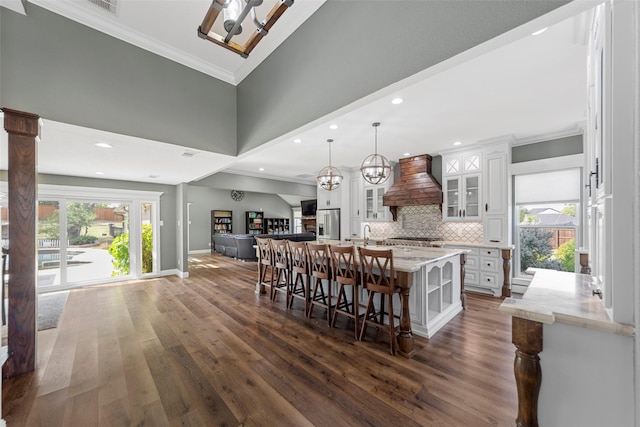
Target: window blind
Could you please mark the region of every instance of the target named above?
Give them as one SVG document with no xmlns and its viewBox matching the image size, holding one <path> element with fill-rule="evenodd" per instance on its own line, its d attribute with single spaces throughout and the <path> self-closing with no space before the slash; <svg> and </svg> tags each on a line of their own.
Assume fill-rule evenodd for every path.
<svg viewBox="0 0 640 427">
<path fill-rule="evenodd" d="M 580 169 L 568 169 L 555 171 L 539 173 L 516 175 L 514 184 L 515 188 L 515 203 L 519 205 L 530 204 L 554 202 L 560 203 L 569 202 L 578 202 L 580 198 L 581 184 Z"/>
</svg>

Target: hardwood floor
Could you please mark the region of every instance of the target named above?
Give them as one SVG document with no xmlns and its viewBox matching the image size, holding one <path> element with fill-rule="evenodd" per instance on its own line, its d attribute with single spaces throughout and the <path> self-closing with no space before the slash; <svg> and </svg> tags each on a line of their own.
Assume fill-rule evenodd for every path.
<svg viewBox="0 0 640 427">
<path fill-rule="evenodd" d="M 355 342 L 352 329 L 342 317 L 332 330 L 318 314 L 312 320 L 304 317 L 302 301 L 295 300 L 293 310 L 286 310 L 283 296 L 276 303 L 254 293 L 258 264 L 241 262 L 217 255 L 199 255 L 191 258 L 189 279 L 168 277 L 72 290 L 58 328 L 38 332 L 38 365 L 35 372 L 3 381 L 3 415 L 9 426 L 312 426 L 456 426 L 515 425 L 517 405 L 513 366 L 514 352 L 510 332 L 511 317 L 498 314 L 499 299 L 468 295 L 467 308 L 431 339 L 416 337 L 417 354 L 411 361 L 388 353 L 388 334 L 371 327 L 365 341 Z"/>
</svg>

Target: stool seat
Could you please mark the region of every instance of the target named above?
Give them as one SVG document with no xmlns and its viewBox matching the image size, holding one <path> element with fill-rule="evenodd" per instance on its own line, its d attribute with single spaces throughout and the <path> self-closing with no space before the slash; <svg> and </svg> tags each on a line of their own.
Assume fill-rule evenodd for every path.
<svg viewBox="0 0 640 427">
<path fill-rule="evenodd" d="M 329 327 L 331 325 L 331 299 L 332 295 L 331 288 L 331 264 L 328 244 L 316 244 L 307 242 L 307 256 L 310 278 L 310 286 L 309 307 L 307 316 L 312 318 L 314 307 L 318 306 L 326 310 L 326 316 Z M 327 291 L 325 292 L 323 281 L 327 283 Z"/>
<path fill-rule="evenodd" d="M 331 272 L 333 281 L 338 285 L 337 300 L 335 305 L 331 322 L 331 327 L 335 327 L 336 318 L 340 314 L 354 320 L 354 331 L 356 340 L 360 340 L 360 316 L 359 293 L 358 287 L 360 282 L 360 278 L 355 261 L 356 257 L 355 247 L 353 245 L 347 246 L 329 245 L 331 257 Z M 348 299 L 345 287 L 350 287 L 351 291 L 351 300 Z"/>
<path fill-rule="evenodd" d="M 307 250 L 305 242 L 300 242 L 288 241 L 290 276 L 291 274 L 289 297 L 288 308 L 292 308 L 294 298 L 304 300 L 305 317 L 308 313 L 309 307 L 309 271 L 307 257 Z"/>
<path fill-rule="evenodd" d="M 288 308 L 289 302 L 290 285 L 289 262 L 288 240 L 275 240 L 271 239 L 271 244 L 274 270 L 275 272 L 275 280 L 271 288 L 271 300 L 275 301 L 279 293 L 285 293 L 285 304 Z"/>
<path fill-rule="evenodd" d="M 393 308 L 393 294 L 399 292 L 399 288 L 396 288 L 394 278 L 393 251 L 390 249 L 386 250 L 370 249 L 359 247 L 360 269 L 361 282 L 363 287 L 368 293 L 366 309 L 360 334 L 360 341 L 364 338 L 368 325 L 371 324 L 378 328 L 382 328 L 386 327 L 384 323 L 385 307 L 385 296 L 388 301 L 387 310 L 389 321 L 388 327 L 390 342 L 390 351 L 392 355 L 396 355 L 397 351 L 397 342 L 394 311 Z M 376 294 L 380 296 L 379 308 L 377 310 L 374 303 L 374 298 Z"/>
</svg>

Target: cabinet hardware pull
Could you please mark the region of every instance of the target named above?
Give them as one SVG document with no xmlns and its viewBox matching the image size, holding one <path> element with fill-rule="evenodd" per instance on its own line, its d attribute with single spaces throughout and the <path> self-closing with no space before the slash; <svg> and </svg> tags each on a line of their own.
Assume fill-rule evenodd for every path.
<svg viewBox="0 0 640 427">
<path fill-rule="evenodd" d="M 490 240 L 490 242 L 498 243 L 501 241 L 497 240 Z"/>
<path fill-rule="evenodd" d="M 486 203 L 485 206 L 485 212 L 488 212 L 488 203 Z"/>
<path fill-rule="evenodd" d="M 463 209 L 463 215 L 461 216 L 466 217 L 466 209 Z"/>
</svg>

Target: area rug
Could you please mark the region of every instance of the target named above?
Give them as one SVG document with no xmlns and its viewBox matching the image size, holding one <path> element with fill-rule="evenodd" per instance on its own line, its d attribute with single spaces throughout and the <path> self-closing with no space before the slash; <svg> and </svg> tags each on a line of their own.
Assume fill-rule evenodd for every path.
<svg viewBox="0 0 640 427">
<path fill-rule="evenodd" d="M 59 320 L 61 316 L 68 297 L 69 291 L 64 291 L 60 292 L 48 293 L 38 295 L 38 309 L 37 326 L 39 331 L 54 328 L 56 328 Z"/>
</svg>

